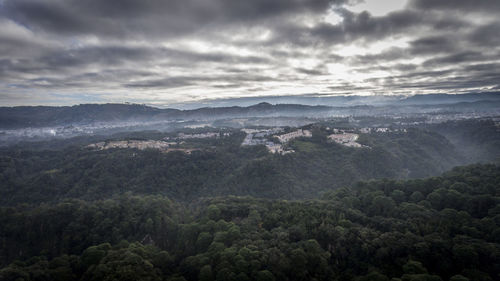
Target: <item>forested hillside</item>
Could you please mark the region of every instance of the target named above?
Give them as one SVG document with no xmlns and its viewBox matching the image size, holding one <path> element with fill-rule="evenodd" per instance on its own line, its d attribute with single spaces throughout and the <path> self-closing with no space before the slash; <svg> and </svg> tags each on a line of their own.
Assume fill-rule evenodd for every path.
<svg viewBox="0 0 500 281">
<path fill-rule="evenodd" d="M 159 196 L 133 196 L 126 194 L 111 199 L 94 201 L 64 200 L 56 204 L 24 205 L 0 208 L 0 256 L 3 267 L 0 271 L 0 280 L 391 280 L 498 280 L 500 272 L 500 168 L 494 165 L 475 165 L 454 169 L 439 177 L 406 181 L 384 180 L 361 182 L 350 188 L 343 188 L 324 194 L 321 199 L 301 201 L 258 199 L 247 197 L 223 197 L 200 200 L 184 206 Z"/>
<path fill-rule="evenodd" d="M 297 139 L 287 144 L 295 153 L 277 155 L 269 153 L 264 146 L 240 147 L 244 135 L 236 130 L 231 136 L 220 139 L 194 140 L 184 145 L 198 149 L 189 154 L 179 152 L 161 153 L 155 150 L 117 149 L 94 151 L 83 145 L 71 146 L 62 149 L 40 150 L 17 147 L 4 148 L 0 157 L 0 204 L 55 202 L 67 198 L 90 200 L 106 198 L 126 192 L 144 195 L 163 195 L 175 200 L 187 201 L 202 197 L 228 195 L 249 195 L 257 197 L 290 199 L 317 198 L 320 193 L 338 187 L 351 185 L 354 181 L 378 178 L 414 178 L 436 175 L 464 162 L 458 150 L 441 135 L 423 130 L 411 129 L 406 133 L 367 134 L 359 139 L 367 147 L 359 148 L 348 147 L 327 141 L 325 133 L 319 128 L 314 128 L 312 139 Z"/>
<path fill-rule="evenodd" d="M 462 154 L 466 161 L 475 162 L 496 162 L 500 161 L 500 132 L 500 127 L 497 126 L 493 120 L 487 119 L 489 120 L 473 120 L 451 121 L 445 122 L 445 123 L 426 126 L 426 129 L 434 131 L 446 137 L 455 147 L 459 147 Z"/>
</svg>

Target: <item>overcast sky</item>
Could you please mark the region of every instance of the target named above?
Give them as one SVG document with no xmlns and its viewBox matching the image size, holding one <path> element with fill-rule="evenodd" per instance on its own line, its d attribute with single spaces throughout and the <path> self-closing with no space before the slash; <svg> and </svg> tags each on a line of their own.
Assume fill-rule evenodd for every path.
<svg viewBox="0 0 500 281">
<path fill-rule="evenodd" d="M 500 81 L 500 1 L 492 0 L 246 0 L 0 0 L 0 105 L 70 104 L 102 102 L 133 102 L 162 105 L 185 101 L 231 97 L 301 94 L 379 94 L 454 93 L 499 90 Z"/>
</svg>

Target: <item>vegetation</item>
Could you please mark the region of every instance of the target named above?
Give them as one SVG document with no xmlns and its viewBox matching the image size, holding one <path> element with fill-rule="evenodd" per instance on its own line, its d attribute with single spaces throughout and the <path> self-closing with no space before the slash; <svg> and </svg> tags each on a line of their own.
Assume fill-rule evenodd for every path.
<svg viewBox="0 0 500 281">
<path fill-rule="evenodd" d="M 297 152 L 281 156 L 268 153 L 264 146 L 240 147 L 243 133 L 234 133 L 230 136 L 218 139 L 191 140 L 182 146 L 199 148 L 190 155 L 180 152 L 160 153 L 156 150 L 113 149 L 101 151 L 93 151 L 82 146 L 69 146 L 58 150 L 10 148 L 5 148 L 0 155 L 0 204 L 55 202 L 67 198 L 90 200 L 109 198 L 116 194 L 131 192 L 135 194 L 159 194 L 175 200 L 189 201 L 200 197 L 230 195 L 249 195 L 258 197 L 292 199 L 317 198 L 321 192 L 334 188 L 351 185 L 354 181 L 378 178 L 412 178 L 436 175 L 462 163 L 459 153 L 446 139 L 435 133 L 416 129 L 406 133 L 392 133 L 363 135 L 360 141 L 370 147 L 352 148 L 326 141 L 326 134 L 319 129 L 313 129 L 313 139 L 298 139 L 288 145 Z M 146 136 L 160 137 L 147 131 Z M 134 134 L 135 139 L 141 136 Z"/>
<path fill-rule="evenodd" d="M 384 180 L 361 182 L 350 188 L 343 188 L 326 193 L 321 199 L 301 201 L 272 200 L 247 197 L 225 197 L 204 199 L 186 206 L 158 196 L 139 196 L 123 195 L 112 199 L 95 201 L 68 200 L 52 205 L 24 205 L 0 208 L 0 254 L 4 267 L 0 271 L 0 280 L 391 280 L 488 280 L 497 280 L 500 275 L 500 167 L 493 165 L 476 165 L 454 169 L 439 177 L 406 181 Z"/>
<path fill-rule="evenodd" d="M 428 126 L 426 129 L 434 131 L 444 136 L 452 142 L 454 146 L 459 147 L 466 161 L 471 162 L 500 162 L 500 150 L 497 148 L 500 147 L 500 131 L 496 125 L 495 122 L 490 119 L 486 119 L 483 120 L 449 121 L 445 123 Z"/>
<path fill-rule="evenodd" d="M 90 142 L 103 141 L 98 136 L 47 143 L 5 147 L 0 150 L 0 280 L 14 281 L 49 280 L 181 280 L 334 280 L 429 281 L 500 280 L 500 166 L 493 164 L 478 164 L 450 169 L 454 166 L 472 161 L 494 162 L 498 153 L 498 132 L 493 122 L 456 124 L 456 132 L 436 125 L 401 132 L 361 134 L 358 141 L 365 147 L 353 148 L 328 141 L 326 124 L 306 127 L 313 132 L 312 138 L 298 138 L 285 145 L 295 153 L 279 155 L 269 153 L 264 146 L 240 146 L 244 134 L 237 131 L 219 138 L 188 140 L 177 146 L 198 149 L 190 154 L 179 152 L 162 153 L 157 150 L 119 149 L 93 150 L 86 147 Z M 112 139 L 162 139 L 175 133 L 146 132 L 115 135 Z M 462 153 L 461 145 L 475 148 Z M 194 133 L 204 129 L 189 129 L 184 133 Z"/>
</svg>

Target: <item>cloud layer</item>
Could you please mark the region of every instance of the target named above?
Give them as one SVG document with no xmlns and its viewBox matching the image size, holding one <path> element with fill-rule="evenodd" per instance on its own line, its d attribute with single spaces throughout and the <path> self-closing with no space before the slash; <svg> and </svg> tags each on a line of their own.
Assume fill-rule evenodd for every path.
<svg viewBox="0 0 500 281">
<path fill-rule="evenodd" d="M 444 92 L 454 93 L 498 89 L 500 84 L 500 38 L 499 1 L 481 0 L 409 0 L 404 8 L 391 10 L 386 15 L 374 16 L 369 11 L 353 12 L 360 1 L 351 0 L 55 0 L 0 0 L 0 103 L 6 105 L 33 104 L 70 104 L 86 102 L 140 102 L 154 104 L 164 104 L 211 98 L 287 94 L 406 94 Z"/>
</svg>

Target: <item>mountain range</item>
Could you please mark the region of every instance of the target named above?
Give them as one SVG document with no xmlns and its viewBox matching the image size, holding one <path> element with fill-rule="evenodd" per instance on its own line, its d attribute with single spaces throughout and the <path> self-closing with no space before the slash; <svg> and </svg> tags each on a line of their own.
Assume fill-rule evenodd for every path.
<svg viewBox="0 0 500 281">
<path fill-rule="evenodd" d="M 230 118 L 269 117 L 324 117 L 354 115 L 358 116 L 369 115 L 379 115 L 411 113 L 446 112 L 484 112 L 492 114 L 500 114 L 500 92 L 484 93 L 453 95 L 440 94 L 426 95 L 418 95 L 404 98 L 391 96 L 366 97 L 361 96 L 321 97 L 294 97 L 294 101 L 304 104 L 291 104 L 262 102 L 248 106 L 203 107 L 195 109 L 188 109 L 158 108 L 145 105 L 133 104 L 84 104 L 72 106 L 36 106 L 0 107 L 0 129 L 11 129 L 33 127 L 65 126 L 75 124 L 90 124 L 99 122 L 160 121 L 214 120 Z M 313 99 L 317 103 L 324 102 L 323 105 L 317 104 L 313 105 Z M 241 102 L 247 102 L 248 98 Z M 280 101 L 276 97 L 274 101 Z"/>
</svg>

